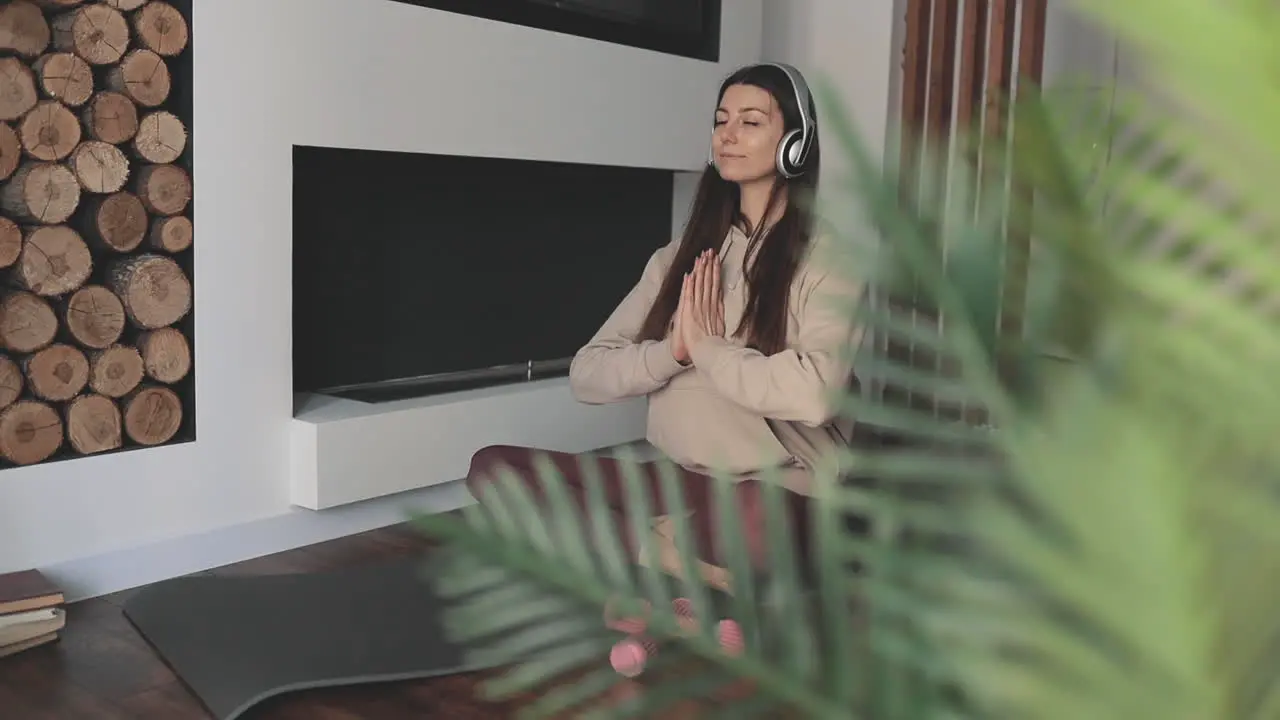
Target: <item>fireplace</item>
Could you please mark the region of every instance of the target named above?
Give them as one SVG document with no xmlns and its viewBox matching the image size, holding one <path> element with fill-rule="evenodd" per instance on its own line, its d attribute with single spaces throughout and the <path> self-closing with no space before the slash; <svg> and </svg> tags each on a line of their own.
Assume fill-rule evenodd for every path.
<svg viewBox="0 0 1280 720">
<path fill-rule="evenodd" d="M 586 342 L 638 279 L 651 252 L 669 240 L 672 226 L 673 174 L 670 170 L 306 146 L 293 147 L 293 371 L 295 393 L 321 394 L 374 403 L 564 375 L 574 352 Z"/>
</svg>

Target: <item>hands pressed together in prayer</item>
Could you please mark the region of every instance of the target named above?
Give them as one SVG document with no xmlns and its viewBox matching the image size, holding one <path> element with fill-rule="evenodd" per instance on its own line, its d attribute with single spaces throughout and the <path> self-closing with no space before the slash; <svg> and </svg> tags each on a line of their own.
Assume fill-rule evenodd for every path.
<svg viewBox="0 0 1280 720">
<path fill-rule="evenodd" d="M 675 314 L 672 335 L 672 350 L 676 360 L 683 364 L 690 363 L 689 349 L 707 336 L 723 337 L 725 333 L 724 313 L 720 277 L 720 263 L 716 253 L 709 248 L 696 258 L 692 271 L 684 275 L 679 304 Z"/>
</svg>

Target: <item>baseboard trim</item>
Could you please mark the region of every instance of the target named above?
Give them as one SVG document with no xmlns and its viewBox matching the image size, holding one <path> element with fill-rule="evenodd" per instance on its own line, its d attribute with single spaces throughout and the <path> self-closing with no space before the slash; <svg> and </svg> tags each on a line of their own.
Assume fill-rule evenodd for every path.
<svg viewBox="0 0 1280 720">
<path fill-rule="evenodd" d="M 393 525 L 405 521 L 410 513 L 448 512 L 475 502 L 460 480 L 317 512 L 300 508 L 272 517 L 138 547 L 74 560 L 40 569 L 63 588 L 69 602 L 91 598 L 229 564 Z"/>
<path fill-rule="evenodd" d="M 128 549 L 72 560 L 40 569 L 63 588 L 68 602 L 92 598 L 184 575 L 364 532 L 404 522 L 410 514 L 449 512 L 476 502 L 461 479 L 428 487 L 318 511 L 294 507 L 280 515 Z M 598 453 L 605 456 L 616 456 L 625 451 L 633 458 L 644 461 L 657 460 L 662 454 L 644 440 L 600 449 Z"/>
</svg>

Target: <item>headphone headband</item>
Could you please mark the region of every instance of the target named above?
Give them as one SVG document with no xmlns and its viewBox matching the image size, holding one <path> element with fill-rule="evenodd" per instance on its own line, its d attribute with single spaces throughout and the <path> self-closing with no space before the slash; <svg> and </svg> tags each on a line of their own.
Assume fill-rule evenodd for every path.
<svg viewBox="0 0 1280 720">
<path fill-rule="evenodd" d="M 795 163 L 796 168 L 802 166 L 807 158 L 811 143 L 816 131 L 817 121 L 810 113 L 811 103 L 811 97 L 809 88 L 801 72 L 793 66 L 785 63 L 777 62 L 766 62 L 759 65 L 776 67 L 785 73 L 794 91 L 801 122 L 799 155 Z"/>
<path fill-rule="evenodd" d="M 746 68 L 771 66 L 783 72 L 792 88 L 800 117 L 801 126 L 798 131 L 792 131 L 784 135 L 779 147 L 777 162 L 779 172 L 786 177 L 793 178 L 802 174 L 813 140 L 816 135 L 817 119 L 811 112 L 811 93 L 802 73 L 795 67 L 786 63 L 769 61 L 748 65 Z M 709 162 L 714 165 L 714 157 L 709 154 Z M 739 68 L 734 74 L 745 68 Z"/>
</svg>

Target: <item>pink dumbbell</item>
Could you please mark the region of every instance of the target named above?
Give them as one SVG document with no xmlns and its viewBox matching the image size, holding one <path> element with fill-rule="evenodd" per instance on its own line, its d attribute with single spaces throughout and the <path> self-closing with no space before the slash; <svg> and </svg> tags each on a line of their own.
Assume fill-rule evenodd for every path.
<svg viewBox="0 0 1280 720">
<path fill-rule="evenodd" d="M 649 657 L 656 652 L 656 645 L 651 639 L 631 637 L 623 640 L 614 645 L 610 654 L 610 661 L 613 668 L 619 673 L 627 677 L 636 677 L 643 671 Z"/>
<path fill-rule="evenodd" d="M 735 656 L 741 654 L 744 648 L 744 640 L 740 625 L 735 621 L 730 619 L 720 620 L 717 626 L 717 634 L 722 648 L 728 653 Z M 692 602 L 686 598 L 677 598 L 673 603 L 673 609 L 677 616 L 678 621 L 686 632 L 693 632 L 696 628 L 696 620 L 694 616 Z"/>
</svg>

